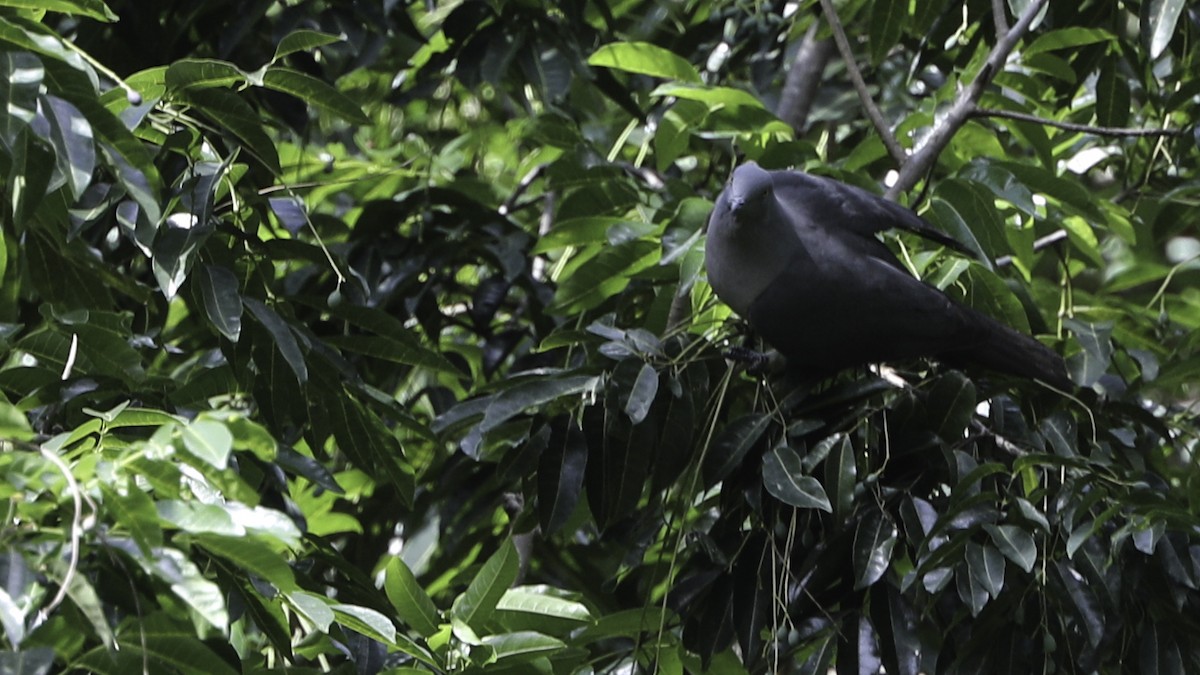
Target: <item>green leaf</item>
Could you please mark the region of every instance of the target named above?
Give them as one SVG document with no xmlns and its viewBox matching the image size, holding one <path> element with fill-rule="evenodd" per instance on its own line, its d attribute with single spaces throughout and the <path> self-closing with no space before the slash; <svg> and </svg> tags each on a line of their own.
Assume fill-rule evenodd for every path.
<svg viewBox="0 0 1200 675">
<path fill-rule="evenodd" d="M 281 172 L 279 157 L 275 144 L 266 132 L 261 115 L 235 92 L 219 88 L 200 88 L 190 87 L 175 94 L 183 102 L 192 106 L 210 118 L 244 145 L 245 149 L 274 175 L 279 176 Z"/>
<path fill-rule="evenodd" d="M 1002 590 L 1004 582 L 1004 558 L 998 550 L 991 546 L 972 543 L 967 544 L 965 555 L 969 572 L 974 582 L 986 590 L 992 598 L 997 598 Z"/>
<path fill-rule="evenodd" d="M 554 375 L 525 381 L 502 391 L 492 399 L 485 409 L 484 417 L 478 428 L 480 432 L 486 432 L 498 427 L 515 416 L 566 396 L 575 396 L 595 389 L 598 382 L 597 377 L 584 375 Z"/>
<path fill-rule="evenodd" d="M 1141 4 L 1140 29 L 1143 43 L 1148 47 L 1151 60 L 1158 59 L 1166 49 L 1175 33 L 1178 21 L 1186 4 L 1185 0 L 1144 0 Z"/>
<path fill-rule="evenodd" d="M 159 518 L 166 522 L 187 532 L 195 534 L 208 533 L 237 537 L 244 536 L 247 531 L 237 523 L 225 507 L 217 504 L 206 504 L 198 502 L 167 499 L 158 501 L 156 505 Z"/>
<path fill-rule="evenodd" d="M 963 434 L 974 414 L 976 406 L 976 390 L 973 383 L 957 371 L 949 371 L 937 379 L 930 390 L 926 406 L 930 410 L 931 427 L 944 442 L 953 443 L 962 438 Z"/>
<path fill-rule="evenodd" d="M 512 661 L 522 662 L 541 655 L 560 651 L 566 647 L 565 643 L 555 638 L 532 631 L 519 631 L 519 632 L 489 635 L 482 638 L 482 643 L 492 648 L 496 660 L 508 659 Z"/>
<path fill-rule="evenodd" d="M 355 335 L 329 336 L 325 340 L 327 344 L 343 351 L 360 354 L 392 363 L 427 368 L 452 375 L 460 375 L 460 371 L 442 355 L 411 339 L 402 341 L 389 336 Z"/>
<path fill-rule="evenodd" d="M 984 524 L 984 528 L 989 534 L 993 542 L 1001 553 L 1011 561 L 1023 569 L 1027 573 L 1031 572 L 1036 561 L 1037 555 L 1036 543 L 1032 534 L 1023 528 L 1013 525 L 1004 525 Z"/>
<path fill-rule="evenodd" d="M 225 61 L 206 59 L 185 58 L 174 62 L 167 69 L 165 75 L 165 83 L 169 90 L 202 89 L 220 87 L 224 88 L 246 82 L 246 74 L 234 65 Z"/>
<path fill-rule="evenodd" d="M 18 135 L 30 125 L 37 115 L 37 97 L 44 75 L 44 71 L 41 61 L 35 56 L 27 52 L 0 51 L 0 110 L 4 111 L 0 116 L 0 141 L 11 155 L 18 140 Z"/>
<path fill-rule="evenodd" d="M 360 606 L 345 604 L 335 604 L 330 607 L 335 614 L 336 622 L 361 634 L 389 645 L 396 644 L 397 635 L 395 627 L 386 616 L 375 610 Z"/>
<path fill-rule="evenodd" d="M 908 18 L 908 4 L 901 2 L 895 2 L 891 0 L 875 0 L 870 11 L 869 39 L 871 58 L 871 62 L 876 65 L 880 64 L 890 51 L 895 48 L 904 29 Z"/>
<path fill-rule="evenodd" d="M 710 485 L 720 481 L 737 467 L 750 449 L 762 436 L 771 422 L 770 416 L 758 413 L 749 413 L 730 422 L 717 436 L 708 452 L 703 468 L 705 482 Z"/>
<path fill-rule="evenodd" d="M 55 152 L 57 171 L 65 178 L 72 196 L 78 199 L 90 183 L 95 166 L 96 154 L 91 126 L 81 112 L 70 103 L 57 97 L 48 95 L 43 98 L 43 112 L 49 124 L 50 134 L 48 139 Z"/>
<path fill-rule="evenodd" d="M 210 552 L 227 560 L 242 569 L 258 576 L 270 583 L 284 593 L 298 589 L 291 569 L 285 557 L 254 537 L 230 537 L 203 533 L 194 536 L 194 541 Z"/>
<path fill-rule="evenodd" d="M 411 570 L 399 557 L 394 557 L 388 564 L 385 571 L 384 589 L 389 600 L 402 620 L 419 634 L 425 637 L 430 637 L 439 631 L 440 616 L 436 607 L 424 589 L 417 581 Z"/>
<path fill-rule="evenodd" d="M 255 298 L 246 297 L 242 299 L 244 305 L 266 330 L 270 334 L 279 353 L 295 375 L 298 382 L 304 385 L 308 380 L 308 367 L 295 336 L 285 321 L 272 309 Z"/>
<path fill-rule="evenodd" d="M 24 412 L 19 409 L 0 396 L 0 438 L 27 441 L 32 439 L 35 435 Z"/>
<path fill-rule="evenodd" d="M 852 552 L 855 575 L 855 589 L 865 588 L 877 582 L 887 570 L 891 561 L 892 553 L 898 538 L 897 530 L 889 518 L 880 510 L 871 510 L 859 523 L 856 529 Z"/>
<path fill-rule="evenodd" d="M 277 61 L 283 57 L 296 52 L 307 51 L 328 44 L 345 41 L 345 37 L 306 29 L 301 29 L 290 33 L 281 40 L 276 49 L 272 62 Z"/>
<path fill-rule="evenodd" d="M 1023 56 L 1027 57 L 1044 52 L 1066 49 L 1075 49 L 1086 45 L 1115 40 L 1114 36 L 1106 30 L 1080 27 L 1071 27 L 1047 32 L 1041 35 L 1023 50 Z"/>
<path fill-rule="evenodd" d="M 108 484 L 100 484 L 105 507 L 113 513 L 115 522 L 129 531 L 144 556 L 150 556 L 153 550 L 163 545 L 163 535 L 159 520 L 159 515 L 149 494 L 136 486 L 132 481 L 127 481 L 124 495 Z"/>
<path fill-rule="evenodd" d="M 327 598 L 307 591 L 294 591 L 285 595 L 289 605 L 310 622 L 321 632 L 328 632 L 330 626 L 334 621 L 336 616 Z"/>
<path fill-rule="evenodd" d="M 185 447 L 195 456 L 203 460 L 216 468 L 222 470 L 227 467 L 229 455 L 232 451 L 233 437 L 229 430 L 219 422 L 207 419 L 197 419 L 182 430 L 182 435 Z"/>
<path fill-rule="evenodd" d="M 304 73 L 279 66 L 271 66 L 263 75 L 262 83 L 264 87 L 295 96 L 308 105 L 340 118 L 352 124 L 365 125 L 370 122 L 360 107 L 336 89 L 322 81 Z"/>
<path fill-rule="evenodd" d="M 951 236 L 961 241 L 974 251 L 982 254 L 981 259 L 990 261 L 1011 252 L 1004 233 L 1005 226 L 996 210 L 993 196 L 980 185 L 971 180 L 949 179 L 939 183 L 936 190 L 936 196 L 952 209 L 952 215 L 936 209 L 940 223 Z"/>
<path fill-rule="evenodd" d="M 549 536 L 563 527 L 575 510 L 581 495 L 588 454 L 586 440 L 579 426 L 573 419 L 563 416 L 552 421 L 549 440 L 538 461 L 537 480 L 537 508 L 544 535 Z"/>
<path fill-rule="evenodd" d="M 1101 126 L 1116 127 L 1123 127 L 1128 124 L 1131 108 L 1130 89 L 1127 79 L 1118 73 L 1119 65 L 1119 60 L 1115 58 L 1108 58 L 1102 65 L 1096 84 L 1096 109 L 1097 121 Z"/>
<path fill-rule="evenodd" d="M 243 305 L 237 277 L 225 267 L 214 265 L 201 265 L 195 274 L 194 281 L 197 287 L 209 322 L 220 334 L 236 344 L 240 336 Z"/>
<path fill-rule="evenodd" d="M 585 604 L 551 594 L 554 589 L 544 586 L 518 586 L 507 590 L 496 605 L 498 610 L 527 613 L 579 622 L 590 622 L 593 617 Z"/>
<path fill-rule="evenodd" d="M 516 579 L 519 563 L 517 550 L 511 539 L 506 538 L 498 549 L 484 564 L 463 593 L 456 598 L 450 611 L 452 617 L 456 618 L 473 627 L 478 626 L 482 627 L 494 611 L 500 599 Z"/>
<path fill-rule="evenodd" d="M 628 398 L 623 410 L 633 425 L 641 423 L 646 417 L 657 393 L 659 380 L 657 371 L 650 363 L 645 363 L 640 370 L 629 392 Z"/>
<path fill-rule="evenodd" d="M 639 239 L 605 247 L 596 255 L 584 263 L 569 276 L 561 280 L 553 301 L 547 308 L 548 312 L 559 314 L 576 314 L 592 308 L 624 290 L 628 286 L 631 276 L 656 264 L 662 252 L 657 242 Z"/>
<path fill-rule="evenodd" d="M 680 81 L 698 83 L 702 80 L 695 68 L 683 58 L 659 46 L 642 42 L 618 42 L 602 46 L 588 58 L 588 65 L 606 67 L 622 71 Z"/>
<path fill-rule="evenodd" d="M 768 492 L 785 503 L 798 508 L 813 508 L 832 513 L 832 508 L 824 489 L 815 478 L 803 474 L 800 458 L 794 450 L 784 445 L 778 445 L 763 456 L 762 470 L 763 482 Z"/>
<path fill-rule="evenodd" d="M 101 0 L 0 0 L 0 7 L 11 7 L 19 9 L 34 11 L 45 11 L 86 17 L 100 22 L 114 22 L 118 20 L 118 16 Z"/>
<path fill-rule="evenodd" d="M 707 104 L 710 110 L 725 108 L 755 108 L 765 110 L 763 103 L 753 95 L 743 90 L 725 87 L 716 87 L 696 86 L 680 84 L 665 84 L 658 87 L 651 92 L 651 96 L 664 97 L 673 97 L 681 99 L 697 101 Z"/>
</svg>

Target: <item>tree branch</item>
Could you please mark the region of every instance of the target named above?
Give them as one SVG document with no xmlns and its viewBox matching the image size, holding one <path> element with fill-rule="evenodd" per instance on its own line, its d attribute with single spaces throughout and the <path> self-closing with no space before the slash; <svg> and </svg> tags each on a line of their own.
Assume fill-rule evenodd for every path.
<svg viewBox="0 0 1200 675">
<path fill-rule="evenodd" d="M 1033 250 L 1036 252 L 1044 249 L 1068 238 L 1066 230 L 1061 228 L 1049 234 L 1035 240 L 1033 244 Z M 995 259 L 994 263 L 996 267 L 1001 267 L 1009 265 L 1013 262 L 1013 256 L 1009 255 L 1004 255 Z"/>
<path fill-rule="evenodd" d="M 997 40 L 1001 40 L 1006 35 L 1009 30 L 1005 5 L 1005 0 L 992 0 L 993 19 L 995 27 Z"/>
<path fill-rule="evenodd" d="M 971 112 L 970 117 L 991 117 L 1013 119 L 1061 129 L 1100 136 L 1123 137 L 1170 136 L 1181 135 L 1183 131 L 1176 129 L 1131 128 L 1095 126 L 1052 120 L 1021 112 L 984 108 L 977 108 Z"/>
<path fill-rule="evenodd" d="M 981 70 L 967 87 L 963 88 L 944 117 L 935 125 L 919 148 L 900 166 L 898 180 L 887 190 L 886 197 L 894 200 L 901 192 L 906 192 L 914 186 L 922 175 L 934 165 L 940 153 L 976 109 L 977 104 L 987 86 L 996 74 L 1002 70 L 1005 60 L 1016 44 L 1025 33 L 1048 0 L 1033 0 L 1025 10 L 1016 23 L 993 48 Z M 831 0 L 822 0 L 823 5 Z"/>
<path fill-rule="evenodd" d="M 906 161 L 907 155 L 896 139 L 891 129 L 883 118 L 882 113 L 871 97 L 861 73 L 858 68 L 854 56 L 842 25 L 831 0 L 820 0 L 823 13 L 833 31 L 835 41 L 844 60 L 853 85 L 868 116 L 877 130 L 888 153 L 897 164 L 902 166 Z"/>
<path fill-rule="evenodd" d="M 816 38 L 820 22 L 815 20 L 803 37 L 790 66 L 775 114 L 799 134 L 807 124 L 807 120 L 816 92 L 834 45 L 830 40 Z"/>
</svg>

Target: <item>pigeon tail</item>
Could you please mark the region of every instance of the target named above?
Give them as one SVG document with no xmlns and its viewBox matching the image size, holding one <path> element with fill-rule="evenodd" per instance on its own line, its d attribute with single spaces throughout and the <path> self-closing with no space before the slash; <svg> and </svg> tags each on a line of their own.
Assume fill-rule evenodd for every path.
<svg viewBox="0 0 1200 675">
<path fill-rule="evenodd" d="M 1069 391 L 1075 388 L 1067 373 L 1062 357 L 1035 339 L 988 317 L 979 315 L 987 324 L 986 339 L 963 350 L 949 352 L 944 355 L 949 360 L 959 360 L 1005 374 L 1040 380 L 1060 390 Z"/>
</svg>

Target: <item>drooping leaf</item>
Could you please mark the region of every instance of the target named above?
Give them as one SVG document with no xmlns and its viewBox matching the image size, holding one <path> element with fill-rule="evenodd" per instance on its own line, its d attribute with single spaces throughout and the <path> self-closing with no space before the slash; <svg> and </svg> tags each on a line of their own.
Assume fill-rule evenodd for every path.
<svg viewBox="0 0 1200 675">
<path fill-rule="evenodd" d="M 68 101 L 49 95 L 43 98 L 42 111 L 49 123 L 50 134 L 48 139 L 55 151 L 57 170 L 65 179 L 73 197 L 78 199 L 90 183 L 96 162 L 96 154 L 92 130 L 90 125 L 79 110 Z"/>
<path fill-rule="evenodd" d="M 853 558 L 855 574 L 855 589 L 861 589 L 876 583 L 887 570 L 891 562 L 892 555 L 898 536 L 895 526 L 881 511 L 872 510 L 859 523 L 855 533 L 853 548 Z"/>
<path fill-rule="evenodd" d="M 567 417 L 558 417 L 551 424 L 551 432 L 548 444 L 539 459 L 537 480 L 538 494 L 538 514 L 544 535 L 551 535 L 563 527 L 577 506 L 582 490 L 588 456 L 586 440 L 577 423 Z"/>
<path fill-rule="evenodd" d="M 785 503 L 798 508 L 813 508 L 832 513 L 832 507 L 823 487 L 814 477 L 803 475 L 800 458 L 795 451 L 785 445 L 778 445 L 763 456 L 762 473 L 764 486 L 773 495 Z"/>
<path fill-rule="evenodd" d="M 226 268 L 215 265 L 201 265 L 196 272 L 194 279 L 209 321 L 218 332 L 234 343 L 238 341 L 241 331 L 241 319 L 243 304 L 236 276 Z"/>
<path fill-rule="evenodd" d="M 258 321 L 269 333 L 276 348 L 293 372 L 298 382 L 302 384 L 308 381 L 308 367 L 303 353 L 295 336 L 285 321 L 272 309 L 255 298 L 247 297 L 243 299 L 243 304 Z"/>
</svg>

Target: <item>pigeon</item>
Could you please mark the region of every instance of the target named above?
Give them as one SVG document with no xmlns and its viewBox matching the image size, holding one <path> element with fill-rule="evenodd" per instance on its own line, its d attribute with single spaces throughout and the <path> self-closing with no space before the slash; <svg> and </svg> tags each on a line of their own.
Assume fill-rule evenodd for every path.
<svg viewBox="0 0 1200 675">
<path fill-rule="evenodd" d="M 705 257 L 708 279 L 716 294 L 787 360 L 788 368 L 824 376 L 854 366 L 928 356 L 954 366 L 977 366 L 1004 374 L 1037 380 L 1066 391 L 1073 387 L 1060 356 L 1037 340 L 954 300 L 911 274 L 875 234 L 893 228 L 904 229 L 961 252 L 966 248 L 906 208 L 857 187 L 797 171 L 767 171 L 751 161 L 737 167 L 709 217 Z"/>
</svg>

